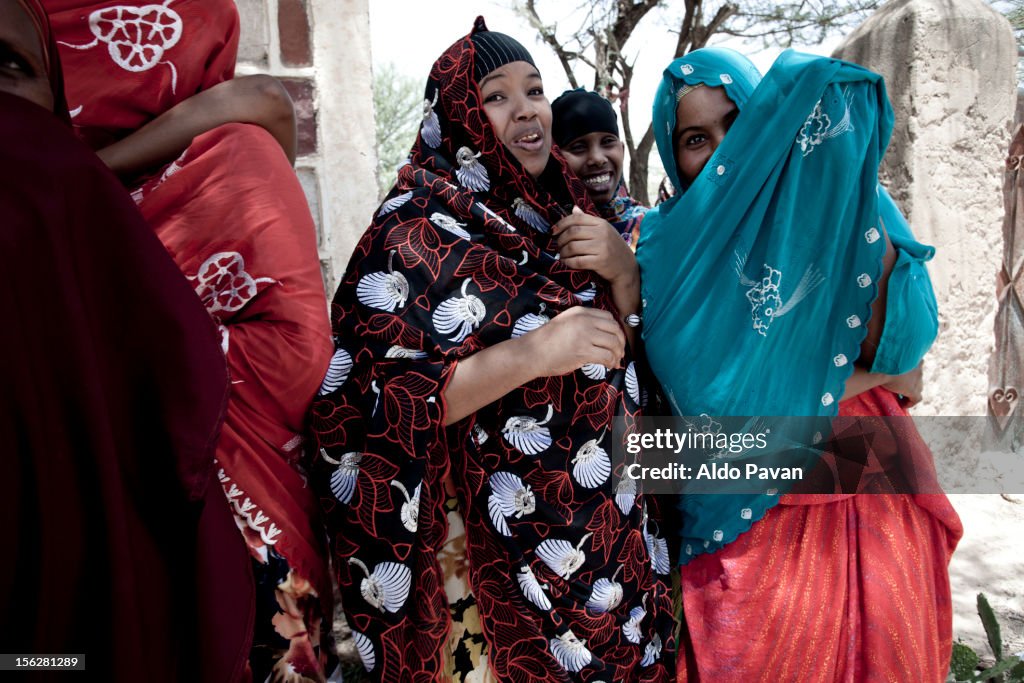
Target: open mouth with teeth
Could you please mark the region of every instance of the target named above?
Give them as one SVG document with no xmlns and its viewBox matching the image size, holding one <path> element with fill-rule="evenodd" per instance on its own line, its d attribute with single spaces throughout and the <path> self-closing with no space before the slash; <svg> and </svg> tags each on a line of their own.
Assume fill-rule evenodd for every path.
<svg viewBox="0 0 1024 683">
<path fill-rule="evenodd" d="M 514 139 L 512 145 L 518 148 L 528 151 L 537 151 L 543 148 L 544 144 L 544 137 L 542 131 L 533 130 Z"/>
<path fill-rule="evenodd" d="M 610 185 L 612 178 L 610 172 L 605 172 L 600 174 L 589 176 L 583 179 L 585 184 L 589 187 L 595 189 L 605 189 Z"/>
</svg>

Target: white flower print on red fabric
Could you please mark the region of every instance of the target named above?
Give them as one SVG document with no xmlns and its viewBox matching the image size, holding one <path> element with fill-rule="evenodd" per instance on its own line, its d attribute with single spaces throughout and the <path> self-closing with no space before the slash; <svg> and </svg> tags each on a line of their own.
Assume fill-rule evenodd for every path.
<svg viewBox="0 0 1024 683">
<path fill-rule="evenodd" d="M 210 257 L 199 267 L 195 276 L 189 279 L 196 280 L 195 291 L 210 313 L 225 312 L 233 313 L 239 311 L 260 292 L 260 284 L 278 282 L 271 278 L 254 278 L 246 271 L 244 258 L 238 252 L 220 252 Z"/>
<path fill-rule="evenodd" d="M 177 70 L 172 62 L 163 60 L 165 53 L 179 43 L 185 25 L 180 15 L 169 7 L 173 0 L 166 0 L 161 4 L 150 4 L 139 6 L 117 5 L 96 10 L 89 15 L 89 27 L 96 40 L 84 45 L 61 44 L 77 50 L 88 50 L 105 43 L 110 59 L 124 70 L 137 73 L 149 70 L 160 64 L 166 64 L 172 72 L 171 91 L 176 92 Z"/>
</svg>

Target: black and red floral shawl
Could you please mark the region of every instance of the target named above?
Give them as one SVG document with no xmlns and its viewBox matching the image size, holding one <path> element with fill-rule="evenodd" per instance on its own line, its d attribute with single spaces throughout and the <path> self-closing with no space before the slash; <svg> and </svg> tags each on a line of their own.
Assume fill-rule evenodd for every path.
<svg viewBox="0 0 1024 683">
<path fill-rule="evenodd" d="M 423 125 L 408 162 L 356 248 L 333 302 L 334 359 L 313 411 L 313 427 L 321 449 L 314 475 L 321 489 L 344 607 L 365 667 L 380 680 L 437 681 L 451 619 L 437 555 L 447 536 L 444 479 L 451 476 L 466 525 L 470 585 L 478 602 L 492 668 L 502 681 L 670 681 L 672 611 L 663 576 L 669 565 L 663 541 L 646 532 L 644 501 L 629 490 L 613 491 L 610 459 L 613 416 L 637 420 L 643 396 L 631 358 L 618 371 L 590 365 L 572 374 L 535 380 L 446 429 L 444 390 L 459 359 L 535 328 L 571 306 L 613 307 L 606 285 L 594 274 L 561 265 L 549 226 L 577 206 L 593 211 L 583 187 L 556 153 L 536 183 L 497 139 L 484 113 L 473 77 L 474 47 L 469 35 L 451 46 L 433 66 L 426 91 Z M 473 32 L 487 29 L 479 19 Z"/>
</svg>

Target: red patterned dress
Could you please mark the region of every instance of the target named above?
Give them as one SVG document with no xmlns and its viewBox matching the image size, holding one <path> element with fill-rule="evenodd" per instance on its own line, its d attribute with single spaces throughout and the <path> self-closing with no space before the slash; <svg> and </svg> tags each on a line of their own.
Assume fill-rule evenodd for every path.
<svg viewBox="0 0 1024 683">
<path fill-rule="evenodd" d="M 317 501 L 307 485 L 303 470 L 305 417 L 331 357 L 331 343 L 313 221 L 302 189 L 284 153 L 267 131 L 252 125 L 231 123 L 202 134 L 175 160 L 132 185 L 131 192 L 142 214 L 190 282 L 216 324 L 231 376 L 231 397 L 216 453 L 218 478 L 239 529 L 231 529 L 230 541 L 247 542 L 256 579 L 240 574 L 230 586 L 209 587 L 213 651 L 232 661 L 223 681 L 252 674 L 261 681 L 275 668 L 275 675 L 323 680 L 318 654 L 322 602 L 331 595 Z M 80 137 L 97 149 L 123 138 L 194 94 L 233 77 L 240 20 L 233 0 L 175 0 L 158 4 L 135 0 L 44 0 L 61 48 L 73 122 Z M 257 643 L 249 662 L 250 640 Z"/>
<path fill-rule="evenodd" d="M 622 369 L 587 366 L 569 375 L 536 379 L 446 429 L 444 391 L 459 359 L 540 326 L 565 309 L 581 305 L 612 309 L 609 287 L 595 275 L 561 265 L 549 227 L 576 205 L 593 209 L 580 182 L 571 178 L 563 159 L 555 154 L 536 183 L 496 137 L 483 111 L 474 74 L 474 46 L 468 36 L 451 46 L 433 66 L 426 91 L 423 124 L 408 163 L 359 243 L 332 304 L 336 351 L 314 412 L 314 427 L 321 449 L 314 477 L 321 488 L 343 603 L 363 664 L 375 679 L 413 681 L 440 681 L 451 618 L 438 554 L 448 537 L 445 482 L 450 480 L 464 524 L 469 583 L 478 608 L 491 672 L 500 681 L 669 681 L 674 676 L 671 603 L 664 576 L 670 566 L 664 540 L 647 531 L 644 499 L 633 490 L 612 488 L 612 420 L 618 416 L 634 429 L 645 397 L 633 360 L 626 358 Z"/>
</svg>

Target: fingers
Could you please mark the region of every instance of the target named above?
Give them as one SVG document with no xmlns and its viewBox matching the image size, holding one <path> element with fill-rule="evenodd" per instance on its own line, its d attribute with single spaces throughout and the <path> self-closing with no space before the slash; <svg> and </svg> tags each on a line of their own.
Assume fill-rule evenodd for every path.
<svg viewBox="0 0 1024 683">
<path fill-rule="evenodd" d="M 576 213 L 575 211 L 571 214 L 561 219 L 552 228 L 552 234 L 559 236 L 564 232 L 576 227 L 599 226 L 606 221 L 598 217 L 583 213 Z"/>
</svg>

